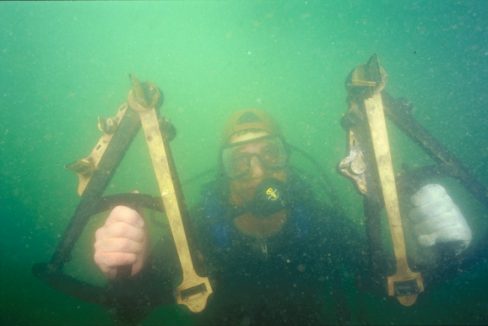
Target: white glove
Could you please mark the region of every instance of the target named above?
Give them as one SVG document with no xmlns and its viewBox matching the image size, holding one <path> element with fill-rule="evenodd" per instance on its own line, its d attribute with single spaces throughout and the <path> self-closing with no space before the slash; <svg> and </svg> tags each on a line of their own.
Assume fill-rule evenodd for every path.
<svg viewBox="0 0 488 326">
<path fill-rule="evenodd" d="M 428 184 L 422 188 L 411 197 L 411 201 L 414 206 L 409 215 L 410 221 L 412 222 L 414 235 L 421 246 L 426 247 L 430 247 L 439 243 L 456 243 L 460 245 L 456 248 L 456 255 L 468 247 L 472 238 L 471 230 L 459 208 L 454 203 L 443 187 L 437 184 Z"/>
</svg>

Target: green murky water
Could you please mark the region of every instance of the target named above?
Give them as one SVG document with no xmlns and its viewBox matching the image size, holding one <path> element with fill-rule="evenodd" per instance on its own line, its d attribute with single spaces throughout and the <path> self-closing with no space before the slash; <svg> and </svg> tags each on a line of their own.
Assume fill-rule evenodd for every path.
<svg viewBox="0 0 488 326">
<path fill-rule="evenodd" d="M 100 135 L 95 124 L 98 116 L 111 116 L 126 99 L 130 84 L 127 75 L 134 72 L 140 79 L 156 82 L 166 95 L 162 113 L 177 126 L 178 135 L 172 146 L 187 200 L 191 204 L 198 200 L 198 189 L 205 178 L 193 178 L 216 165 L 221 125 L 231 111 L 254 106 L 265 109 L 277 118 L 290 142 L 311 154 L 321 164 L 347 213 L 353 220 L 361 221 L 361 199 L 350 182 L 336 173 L 336 165 L 345 154 L 345 134 L 340 125 L 340 118 L 346 109 L 344 81 L 349 71 L 376 52 L 389 75 L 387 89 L 392 95 L 406 97 L 416 105 L 414 115 L 484 183 L 488 184 L 487 82 L 488 78 L 488 1 L 243 1 L 227 2 L 215 1 L 161 2 L 4 2 L 0 4 L 0 203 L 2 226 L 0 230 L 0 322 L 6 325 L 93 325 L 110 323 L 110 317 L 102 308 L 68 297 L 49 288 L 31 275 L 31 265 L 36 262 L 48 261 L 77 203 L 76 176 L 63 168 L 65 164 L 87 155 Z M 479 265 L 446 284 L 425 290 L 416 306 L 406 309 L 395 302 L 363 299 L 353 305 L 360 315 L 356 320 L 373 324 L 488 323 L 487 264 L 480 261 Z M 152 193 L 156 191 L 144 142 L 138 137 L 109 188 L 110 193 L 137 190 Z M 476 243 L 487 228 L 488 211 L 454 183 L 453 192 L 474 230 Z M 95 282 L 103 282 L 101 275 L 90 262 L 92 225 L 84 236 L 71 271 Z M 429 160 L 399 133 L 393 132 L 394 160 L 423 164 Z M 163 320 L 173 325 L 187 321 L 186 312 L 169 307 L 157 310 L 145 320 L 147 325 Z"/>
</svg>

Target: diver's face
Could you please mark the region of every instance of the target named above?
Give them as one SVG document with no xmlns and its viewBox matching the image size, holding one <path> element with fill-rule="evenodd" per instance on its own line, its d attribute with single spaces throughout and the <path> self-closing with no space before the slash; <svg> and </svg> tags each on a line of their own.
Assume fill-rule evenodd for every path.
<svg viewBox="0 0 488 326">
<path fill-rule="evenodd" d="M 232 139 L 230 145 L 223 149 L 222 158 L 225 171 L 230 180 L 231 198 L 234 204 L 241 204 L 250 201 L 254 196 L 257 187 L 264 179 L 273 178 L 282 181 L 286 180 L 286 171 L 287 155 L 282 139 L 276 136 L 270 136 L 266 133 L 260 132 L 251 132 L 236 136 Z"/>
</svg>

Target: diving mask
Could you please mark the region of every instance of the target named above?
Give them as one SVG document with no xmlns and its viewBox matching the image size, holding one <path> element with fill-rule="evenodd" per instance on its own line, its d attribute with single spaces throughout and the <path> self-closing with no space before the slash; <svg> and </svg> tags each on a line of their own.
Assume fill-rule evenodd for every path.
<svg viewBox="0 0 488 326">
<path fill-rule="evenodd" d="M 266 136 L 260 138 L 228 145 L 222 149 L 222 157 L 223 167 L 227 176 L 232 179 L 243 178 L 249 175 L 251 168 L 251 162 L 253 158 L 257 158 L 264 169 L 269 170 L 273 170 L 282 168 L 286 166 L 288 158 L 284 143 L 280 137 L 276 136 Z"/>
</svg>

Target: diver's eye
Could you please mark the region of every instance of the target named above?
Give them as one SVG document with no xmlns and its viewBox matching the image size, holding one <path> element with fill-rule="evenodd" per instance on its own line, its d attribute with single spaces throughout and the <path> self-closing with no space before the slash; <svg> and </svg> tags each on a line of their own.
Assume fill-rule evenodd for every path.
<svg viewBox="0 0 488 326">
<path fill-rule="evenodd" d="M 250 155 L 243 153 L 235 153 L 232 158 L 232 165 L 235 171 L 239 173 L 244 171 L 248 169 L 250 164 L 249 165 L 250 159 Z"/>
<path fill-rule="evenodd" d="M 273 144 L 270 144 L 263 148 L 263 149 L 260 156 L 262 160 L 266 162 L 271 164 L 276 163 L 279 159 L 279 154 L 280 152 L 277 146 Z"/>
</svg>

